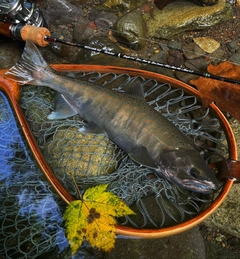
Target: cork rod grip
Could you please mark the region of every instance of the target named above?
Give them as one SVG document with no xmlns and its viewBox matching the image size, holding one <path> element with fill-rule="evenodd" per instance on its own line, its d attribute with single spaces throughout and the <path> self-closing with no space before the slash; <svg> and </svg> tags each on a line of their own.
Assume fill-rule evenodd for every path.
<svg viewBox="0 0 240 259">
<path fill-rule="evenodd" d="M 36 44 L 42 47 L 44 47 L 48 45 L 48 42 L 44 40 L 44 37 L 45 35 L 50 36 L 50 33 L 48 29 L 46 28 L 33 26 L 29 25 L 26 25 L 22 28 L 21 33 L 21 38 L 25 41 L 29 40 L 33 41 Z"/>
</svg>

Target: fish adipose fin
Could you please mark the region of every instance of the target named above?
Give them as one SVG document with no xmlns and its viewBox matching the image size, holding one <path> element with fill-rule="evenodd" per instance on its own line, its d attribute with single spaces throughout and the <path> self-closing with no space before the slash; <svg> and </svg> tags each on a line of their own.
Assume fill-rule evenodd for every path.
<svg viewBox="0 0 240 259">
<path fill-rule="evenodd" d="M 158 168 L 156 164 L 152 159 L 149 154 L 146 147 L 142 146 L 141 147 L 135 148 L 129 155 L 131 159 L 139 164 L 140 164 L 149 168 L 155 169 L 159 169 Z"/>
<path fill-rule="evenodd" d="M 56 97 L 54 110 L 47 118 L 51 120 L 62 119 L 70 117 L 75 115 L 79 113 L 78 112 L 67 100 L 62 94 L 58 93 L 57 93 Z"/>
<path fill-rule="evenodd" d="M 83 133 L 94 134 L 104 134 L 106 133 L 93 122 L 91 122 L 93 121 L 89 122 L 84 126 L 79 129 L 79 132 Z"/>
<path fill-rule="evenodd" d="M 27 83 L 35 85 L 42 85 L 40 80 L 44 75 L 48 80 L 50 76 L 47 71 L 53 71 L 50 67 L 46 62 L 42 56 L 40 52 L 33 42 L 29 41 L 27 41 L 25 46 L 24 51 L 19 61 L 3 75 L 5 79 L 6 78 L 10 79 L 19 83 L 20 84 L 27 84 Z"/>
<path fill-rule="evenodd" d="M 144 87 L 140 84 L 142 83 L 137 82 L 133 82 L 135 83 L 131 86 L 131 88 L 126 91 L 126 94 L 128 94 L 132 96 L 136 97 L 140 99 L 145 100 L 143 88 Z"/>
</svg>

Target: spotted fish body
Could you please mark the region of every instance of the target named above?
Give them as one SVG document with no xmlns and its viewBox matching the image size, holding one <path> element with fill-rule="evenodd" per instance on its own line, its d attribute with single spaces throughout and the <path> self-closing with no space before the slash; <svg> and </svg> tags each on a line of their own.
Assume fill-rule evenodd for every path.
<svg viewBox="0 0 240 259">
<path fill-rule="evenodd" d="M 89 123 L 84 127 L 79 130 L 83 132 L 94 132 L 96 133 L 105 132 L 112 141 L 129 154 L 134 161 L 140 164 L 153 169 L 156 173 L 181 186 L 189 190 L 204 193 L 208 193 L 215 189 L 219 189 L 219 184 L 215 176 L 197 150 L 193 147 L 185 136 L 169 121 L 145 102 L 142 88 L 136 85 L 127 93 L 118 92 L 104 87 L 58 75 L 49 66 L 43 58 L 35 45 L 31 42 L 27 42 L 22 56 L 19 62 L 8 71 L 4 76 L 23 84 L 44 85 L 56 90 L 59 94 L 57 106 L 57 110 L 48 116 L 51 119 L 64 118 L 78 113 L 84 119 Z"/>
</svg>

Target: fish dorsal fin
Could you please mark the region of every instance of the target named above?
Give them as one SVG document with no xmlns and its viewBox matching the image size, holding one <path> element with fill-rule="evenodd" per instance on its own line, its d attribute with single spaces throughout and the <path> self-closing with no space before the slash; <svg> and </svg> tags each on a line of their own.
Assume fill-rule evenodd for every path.
<svg viewBox="0 0 240 259">
<path fill-rule="evenodd" d="M 130 88 L 131 89 L 129 89 L 125 92 L 130 95 L 138 98 L 141 99 L 145 100 L 143 88 L 144 87 L 140 84 L 142 83 L 137 82 L 133 84 Z"/>
<path fill-rule="evenodd" d="M 78 112 L 67 100 L 62 94 L 58 93 L 57 93 L 54 110 L 47 118 L 51 120 L 60 119 L 62 119 L 73 116 L 77 114 L 78 114 Z"/>
<path fill-rule="evenodd" d="M 142 146 L 136 148 L 130 153 L 129 154 L 130 158 L 134 161 L 141 165 L 145 166 L 149 168 L 158 169 L 157 165 L 156 164 L 150 156 L 148 152 L 146 147 Z"/>
</svg>

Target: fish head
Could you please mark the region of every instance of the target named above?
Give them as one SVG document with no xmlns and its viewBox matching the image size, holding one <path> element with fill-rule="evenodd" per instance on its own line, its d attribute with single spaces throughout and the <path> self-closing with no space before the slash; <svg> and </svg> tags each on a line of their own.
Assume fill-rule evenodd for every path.
<svg viewBox="0 0 240 259">
<path fill-rule="evenodd" d="M 217 179 L 213 171 L 209 167 L 198 151 L 193 149 L 179 148 L 180 149 L 168 150 L 161 155 L 160 160 L 160 169 L 162 174 L 168 179 L 172 182 L 184 188 L 195 192 L 204 193 L 210 193 L 220 188 L 220 184 Z"/>
</svg>

